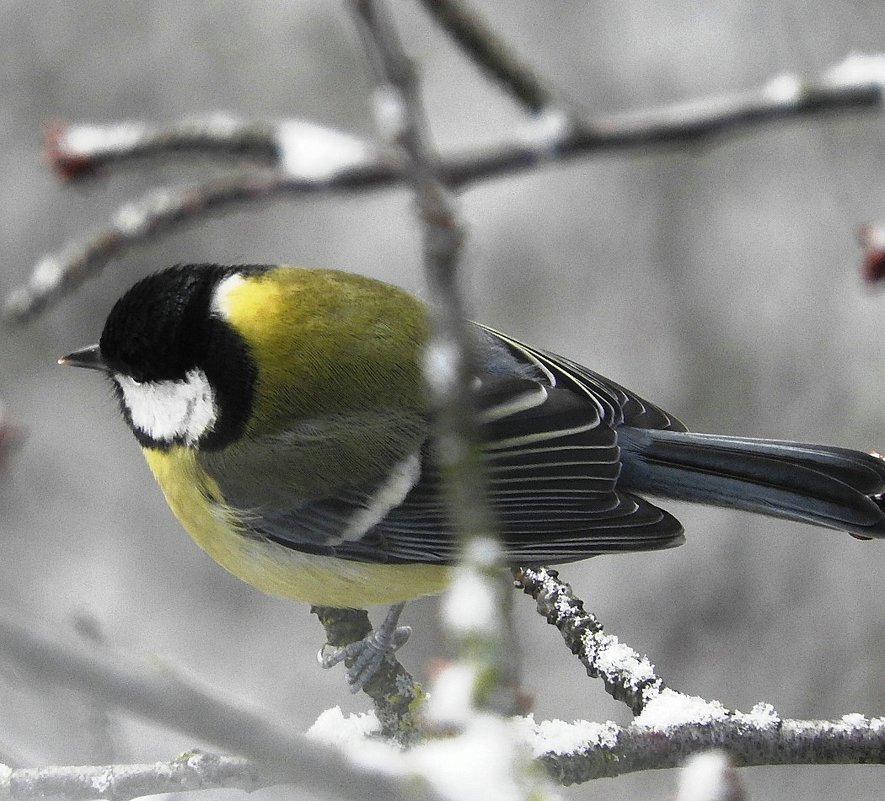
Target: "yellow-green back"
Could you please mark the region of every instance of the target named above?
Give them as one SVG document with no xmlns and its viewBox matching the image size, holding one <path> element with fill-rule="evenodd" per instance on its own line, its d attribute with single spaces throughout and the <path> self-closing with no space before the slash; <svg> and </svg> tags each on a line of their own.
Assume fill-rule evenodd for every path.
<svg viewBox="0 0 885 801">
<path fill-rule="evenodd" d="M 221 303 L 227 319 L 245 339 L 254 356 L 258 372 L 253 412 L 248 433 L 266 434 L 283 429 L 294 420 L 341 414 L 353 414 L 369 408 L 420 412 L 425 408 L 419 359 L 428 331 L 426 308 L 417 298 L 398 288 L 359 275 L 329 270 L 279 267 L 232 285 Z"/>
</svg>

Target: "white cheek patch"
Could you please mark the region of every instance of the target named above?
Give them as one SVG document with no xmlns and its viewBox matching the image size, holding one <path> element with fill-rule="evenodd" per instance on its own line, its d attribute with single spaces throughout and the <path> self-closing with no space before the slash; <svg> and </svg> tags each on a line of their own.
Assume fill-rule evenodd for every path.
<svg viewBox="0 0 885 801">
<path fill-rule="evenodd" d="M 202 370 L 196 368 L 187 372 L 183 380 L 170 380 L 140 383 L 123 374 L 114 373 L 114 379 L 120 389 L 133 426 L 149 438 L 159 443 L 171 443 L 177 441 L 192 445 L 214 426 L 217 419 L 217 408 L 211 386 L 206 375 Z"/>
</svg>

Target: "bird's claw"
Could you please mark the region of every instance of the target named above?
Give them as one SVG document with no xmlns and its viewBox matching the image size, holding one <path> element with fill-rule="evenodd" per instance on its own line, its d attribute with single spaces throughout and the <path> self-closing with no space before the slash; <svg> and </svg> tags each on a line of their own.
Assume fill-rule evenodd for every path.
<svg viewBox="0 0 885 801">
<path fill-rule="evenodd" d="M 397 626 L 402 604 L 391 609 L 381 626 L 362 639 L 342 647 L 336 647 L 326 644 L 317 655 L 318 661 L 323 668 L 328 669 L 344 661 L 350 662 L 346 677 L 352 693 L 357 693 L 376 675 L 384 660 L 404 645 L 411 635 L 411 626 Z"/>
<path fill-rule="evenodd" d="M 380 636 L 380 632 L 372 632 L 363 639 L 338 648 L 326 644 L 318 654 L 318 660 L 322 667 L 328 669 L 346 660 L 353 660 L 347 671 L 346 678 L 352 693 L 358 692 L 374 677 L 386 657 L 400 648 L 408 639 L 411 633 L 411 628 L 407 626 L 400 626 L 395 628 L 391 635 L 386 637 Z"/>
</svg>

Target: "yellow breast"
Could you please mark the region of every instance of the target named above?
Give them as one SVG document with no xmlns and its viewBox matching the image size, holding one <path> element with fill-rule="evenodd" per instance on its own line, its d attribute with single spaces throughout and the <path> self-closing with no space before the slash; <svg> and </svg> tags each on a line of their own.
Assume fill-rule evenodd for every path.
<svg viewBox="0 0 885 801">
<path fill-rule="evenodd" d="M 300 552 L 245 533 L 240 516 L 224 503 L 217 485 L 199 464 L 194 449 L 177 446 L 167 451 L 144 449 L 147 461 L 175 515 L 197 544 L 230 573 L 269 594 L 319 605 L 360 608 L 370 605 L 394 603 L 442 591 L 447 585 L 449 570 L 446 566 L 417 564 L 403 565 L 371 564 Z"/>
</svg>

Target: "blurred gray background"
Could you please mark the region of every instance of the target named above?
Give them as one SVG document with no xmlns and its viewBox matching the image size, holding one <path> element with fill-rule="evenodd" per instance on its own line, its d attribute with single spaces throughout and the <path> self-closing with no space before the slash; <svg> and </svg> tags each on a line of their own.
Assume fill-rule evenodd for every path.
<svg viewBox="0 0 885 801">
<path fill-rule="evenodd" d="M 857 225 L 885 216 L 885 116 L 854 114 L 785 124 L 695 147 L 599 156 L 488 182 L 463 194 L 461 209 L 469 230 L 463 275 L 475 318 L 585 363 L 662 404 L 697 430 L 823 441 L 866 449 L 885 446 L 882 328 L 885 298 L 860 284 Z M 140 275 L 177 261 L 280 262 L 341 267 L 423 291 L 418 230 L 406 190 L 375 193 L 288 201 L 218 217 L 131 253 L 29 326 L 2 330 L 0 397 L 29 437 L 0 485 L 0 605 L 69 630 L 77 613 L 94 616 L 111 645 L 138 654 L 156 654 L 285 716 L 301 731 L 326 707 L 367 708 L 347 695 L 340 671 L 319 671 L 314 658 L 324 634 L 306 607 L 268 598 L 225 574 L 197 549 L 173 520 L 103 382 L 56 366 L 57 356 L 95 340 L 111 303 Z M 190 2 L 0 1 L 0 224 L 4 253 L 0 292 L 22 283 L 39 256 L 102 226 L 122 203 L 154 186 L 216 175 L 218 165 L 175 162 L 117 173 L 76 189 L 60 187 L 40 159 L 41 135 L 52 120 L 109 122 L 123 118 L 169 121 L 194 112 L 220 110 L 261 119 L 302 117 L 372 136 L 368 83 L 362 51 L 343 4 L 317 1 Z M 670 686 L 746 710 L 758 701 L 770 701 L 784 717 L 836 717 L 849 712 L 885 714 L 885 546 L 795 524 L 671 503 L 687 529 L 687 545 L 665 553 L 596 559 L 563 572 L 610 630 L 649 656 Z M 498 30 L 561 91 L 593 112 L 624 110 L 758 85 L 783 71 L 818 72 L 851 53 L 883 50 L 885 19 L 879 2 L 714 1 L 553 2 L 475 0 Z M 490 141 L 525 122 L 524 114 L 468 64 L 412 1 L 391 0 L 407 46 L 420 60 L 433 131 L 441 149 Z M 98 759 L 86 704 L 71 693 L 35 687 L 9 667 L 0 669 L 0 742 L 39 764 L 89 763 Z M 629 719 L 589 678 L 521 595 L 514 603 L 524 648 L 524 682 L 539 718 Z M 882 768 L 800 767 L 743 771 L 753 798 L 880 799 Z M 123 719 L 116 723 L 116 760 L 164 760 L 195 743 L 176 734 Z M 417 631 L 401 658 L 421 676 L 430 656 L 442 652 L 434 599 L 411 604 L 405 616 Z M 674 776 L 657 772 L 568 790 L 569 798 L 667 798 Z"/>
</svg>

